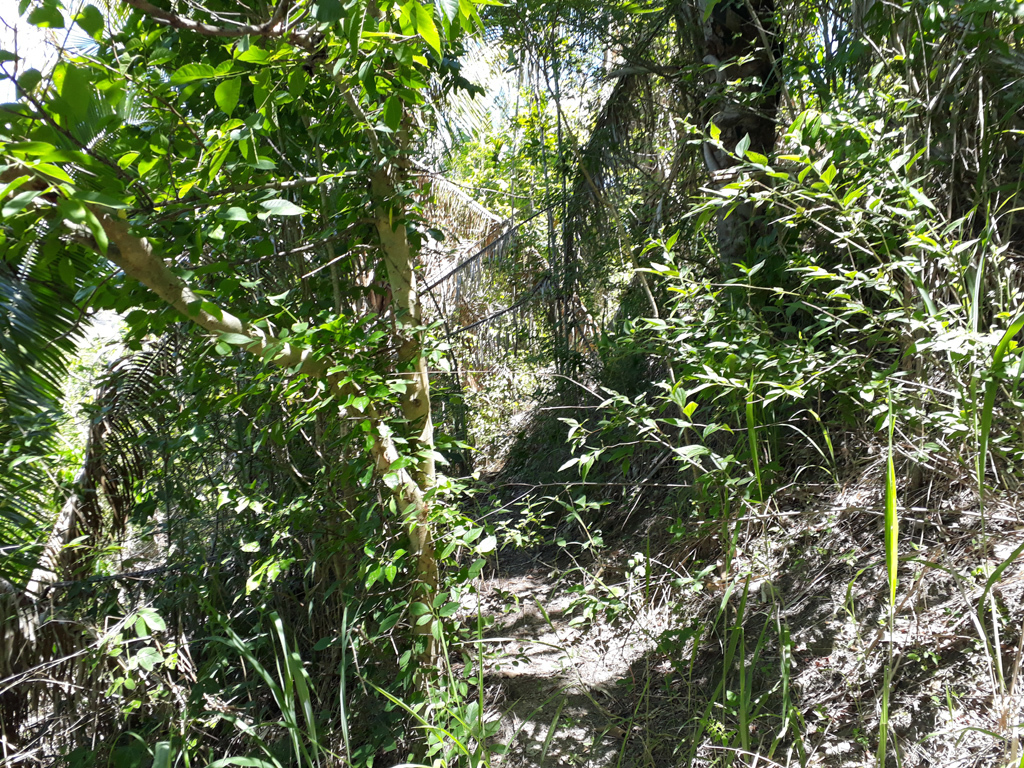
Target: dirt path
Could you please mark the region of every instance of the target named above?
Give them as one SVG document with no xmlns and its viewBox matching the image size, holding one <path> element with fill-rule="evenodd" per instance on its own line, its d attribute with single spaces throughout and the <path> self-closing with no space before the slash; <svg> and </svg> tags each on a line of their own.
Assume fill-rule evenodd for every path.
<svg viewBox="0 0 1024 768">
<path fill-rule="evenodd" d="M 485 675 L 489 705 L 502 714 L 499 740 L 510 747 L 500 766 L 619 768 L 733 764 L 850 767 L 875 764 L 884 682 L 889 664 L 889 739 L 904 766 L 1002 766 L 1013 753 L 1014 725 L 1024 719 L 1020 674 L 1024 612 L 1024 570 L 1012 554 L 1024 538 L 1015 499 L 1007 499 L 990 518 L 984 536 L 970 498 L 906 514 L 897 616 L 891 634 L 885 621 L 887 593 L 877 499 L 864 493 L 834 492 L 743 528 L 728 572 L 715 554 L 712 535 L 695 528 L 693 538 L 681 541 L 649 530 L 611 545 L 591 567 L 566 569 L 553 552 L 506 554 L 480 588 L 480 610 L 494 620 L 487 633 L 493 653 Z M 1001 657 L 987 653 L 975 618 L 988 573 L 1010 559 L 991 591 L 999 620 Z M 640 537 L 660 542 L 657 555 L 646 561 L 632 549 Z M 991 611 L 983 630 L 992 644 Z"/>
<path fill-rule="evenodd" d="M 635 666 L 655 648 L 657 636 L 667 627 L 668 611 L 645 611 L 631 627 L 613 627 L 603 620 L 573 622 L 571 582 L 562 581 L 559 567 L 538 557 L 517 556 L 496 571 L 481 592 L 481 609 L 495 620 L 487 635 L 495 650 L 486 677 L 491 702 L 502 712 L 502 729 L 498 739 L 511 747 L 502 764 L 506 766 L 559 766 L 600 767 L 635 764 L 635 756 L 626 736 L 630 720 L 629 705 Z"/>
</svg>

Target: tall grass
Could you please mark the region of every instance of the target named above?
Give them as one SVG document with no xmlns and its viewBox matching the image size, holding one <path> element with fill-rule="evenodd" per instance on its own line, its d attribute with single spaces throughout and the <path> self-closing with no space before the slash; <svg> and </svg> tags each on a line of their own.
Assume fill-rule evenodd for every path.
<svg viewBox="0 0 1024 768">
<path fill-rule="evenodd" d="M 886 573 L 889 588 L 888 615 L 888 624 L 890 639 L 882 691 L 877 757 L 879 765 L 883 768 L 886 763 L 889 723 L 889 703 L 890 691 L 894 670 L 894 627 L 899 558 L 898 549 L 899 525 L 893 443 L 894 421 L 891 393 L 888 399 L 887 432 L 888 437 L 886 458 L 884 528 Z M 897 751 L 897 764 L 899 760 Z"/>
<path fill-rule="evenodd" d="M 249 644 L 235 633 L 230 627 L 225 627 L 226 638 L 212 638 L 231 648 L 262 678 L 281 714 L 279 723 L 287 732 L 292 750 L 293 764 L 298 768 L 319 768 L 321 764 L 321 751 L 316 719 L 313 712 L 312 686 L 299 653 L 290 647 L 281 618 L 275 611 L 268 615 L 280 653 L 275 655 L 276 676 L 266 669 L 257 658 Z M 267 759 L 251 757 L 225 757 L 210 764 L 208 768 L 222 768 L 229 765 L 250 766 L 254 768 L 284 768 L 270 747 L 253 726 L 232 715 L 222 714 L 222 718 L 228 720 L 263 752 Z"/>
</svg>

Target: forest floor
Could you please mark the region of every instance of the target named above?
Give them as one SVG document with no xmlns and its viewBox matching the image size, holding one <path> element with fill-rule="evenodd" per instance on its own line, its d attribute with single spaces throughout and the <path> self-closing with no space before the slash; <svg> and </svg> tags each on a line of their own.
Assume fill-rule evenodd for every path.
<svg viewBox="0 0 1024 768">
<path fill-rule="evenodd" d="M 654 514 L 609 539 L 585 559 L 555 545 L 506 552 L 495 559 L 479 592 L 480 610 L 494 621 L 486 632 L 492 652 L 486 678 L 490 708 L 503 724 L 497 741 L 510 745 L 502 766 L 640 767 L 707 765 L 876 766 L 884 690 L 888 689 L 888 763 L 905 767 L 1021 765 L 1014 727 L 1022 721 L 1019 669 L 1024 611 L 1024 569 L 1017 557 L 1024 545 L 1021 502 L 1009 497 L 987 499 L 983 518 L 975 491 L 948 481 L 924 484 L 901 514 L 901 561 L 894 623 L 890 630 L 883 532 L 882 459 L 877 459 L 844 484 L 812 487 L 775 495 L 771 503 L 749 508 L 732 530 L 733 547 L 724 547 L 722 522 L 678 521 Z"/>
</svg>

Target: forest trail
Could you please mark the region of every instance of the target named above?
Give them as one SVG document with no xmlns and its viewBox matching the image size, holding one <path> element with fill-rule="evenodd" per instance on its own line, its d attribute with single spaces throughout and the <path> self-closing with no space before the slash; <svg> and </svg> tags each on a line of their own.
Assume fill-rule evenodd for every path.
<svg viewBox="0 0 1024 768">
<path fill-rule="evenodd" d="M 627 536 L 613 537 L 604 553 L 586 568 L 564 563 L 555 547 L 499 557 L 480 589 L 480 612 L 494 620 L 485 633 L 490 657 L 485 680 L 489 708 L 503 723 L 496 741 L 510 745 L 499 766 L 598 768 L 712 764 L 726 752 L 736 753 L 734 728 L 745 697 L 750 746 L 760 765 L 857 766 L 874 763 L 870 734 L 878 732 L 886 650 L 891 647 L 894 661 L 888 726 L 899 742 L 901 766 L 979 766 L 1000 764 L 1005 751 L 985 733 L 1022 718 L 1016 667 L 1023 642 L 1020 631 L 1002 637 L 1002 673 L 985 654 L 972 611 L 986 585 L 976 566 L 986 552 L 990 570 L 1009 560 L 996 591 L 999 610 L 1018 616 L 1024 604 L 1022 569 L 1012 554 L 1023 541 L 1019 502 L 1008 497 L 990 503 L 985 536 L 971 492 L 950 493 L 930 508 L 906 511 L 918 553 L 900 566 L 901 597 L 891 637 L 884 621 L 884 548 L 879 526 L 881 500 L 874 477 L 859 483 L 789 498 L 788 503 L 742 527 L 729 576 L 715 559 L 715 535 L 698 525 L 682 540 L 656 528 L 657 520 Z M 638 550 L 651 546 L 650 571 L 638 567 Z M 694 755 L 689 752 L 695 730 L 702 729 L 704 746 Z M 716 691 L 727 667 L 725 694 Z M 691 628 L 702 634 L 695 647 Z"/>
<path fill-rule="evenodd" d="M 653 648 L 653 622 L 628 633 L 600 621 L 585 626 L 572 622 L 573 597 L 557 577 L 558 567 L 539 558 L 515 558 L 513 562 L 497 569 L 482 595 L 482 610 L 495 619 L 487 635 L 498 649 L 490 663 L 487 681 L 495 706 L 501 711 L 503 724 L 499 739 L 511 745 L 506 766 L 615 766 L 623 749 L 623 681 L 630 679 L 632 666 Z"/>
</svg>

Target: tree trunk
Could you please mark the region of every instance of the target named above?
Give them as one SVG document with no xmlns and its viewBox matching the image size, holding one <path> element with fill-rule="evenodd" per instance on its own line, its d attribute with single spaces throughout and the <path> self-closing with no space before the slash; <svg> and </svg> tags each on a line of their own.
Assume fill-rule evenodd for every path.
<svg viewBox="0 0 1024 768">
<path fill-rule="evenodd" d="M 399 335 L 399 367 L 407 378 L 407 387 L 401 398 L 403 415 L 409 424 L 408 440 L 416 459 L 412 475 L 420 491 L 419 500 L 400 509 L 406 524 L 420 589 L 417 597 L 432 610 L 438 584 L 438 569 L 433 544 L 429 506 L 422 495 L 435 484 L 434 444 L 428 368 L 423 352 L 422 312 L 417 289 L 413 255 L 402 213 L 395 205 L 395 186 L 386 169 L 381 167 L 372 177 L 371 190 L 376 201 L 375 224 L 380 238 L 397 320 L 396 328 Z M 435 653 L 432 619 L 416 626 L 416 634 L 425 644 L 420 659 L 422 663 L 433 664 Z"/>
<path fill-rule="evenodd" d="M 394 477 L 393 493 L 396 505 L 405 523 L 413 555 L 418 586 L 416 599 L 433 609 L 432 600 L 437 591 L 438 573 L 430 526 L 430 508 L 424 493 L 433 484 L 434 474 L 432 423 L 430 419 L 429 386 L 425 361 L 420 353 L 419 337 L 415 335 L 402 352 L 414 367 L 402 406 L 406 417 L 421 430 L 415 441 L 421 457 L 413 472 L 397 466 L 400 454 L 383 419 L 372 405 L 364 413 L 351 408 L 350 417 L 371 420 L 372 454 L 378 475 Z M 133 278 L 150 288 L 163 300 L 208 331 L 243 335 L 253 340 L 243 348 L 248 352 L 269 359 L 275 364 L 328 382 L 333 393 L 340 398 L 362 393 L 351 383 L 341 384 L 342 374 L 328 374 L 331 362 L 315 359 L 310 350 L 285 343 L 248 324 L 227 311 L 215 307 L 209 297 L 201 300 L 183 280 L 171 271 L 146 239 L 131 234 L 127 224 L 104 213 L 96 213 L 110 241 L 107 257 Z M 412 311 L 418 312 L 410 250 L 403 224 L 394 229 L 386 216 L 382 216 L 382 240 L 389 263 L 396 303 L 401 302 Z M 418 657 L 421 665 L 434 662 L 433 620 L 416 626 L 416 635 L 423 638 L 424 647 Z M 407 287 L 399 291 L 404 281 Z"/>
<path fill-rule="evenodd" d="M 713 186 L 719 189 L 737 178 L 737 145 L 748 135 L 750 150 L 770 158 L 774 147 L 779 96 L 775 66 L 781 47 L 776 43 L 773 0 L 704 0 L 701 7 L 704 13 L 705 63 L 714 67 L 718 94 L 718 111 L 710 119 L 708 130 L 712 140 L 704 144 L 705 164 L 711 174 Z M 721 209 L 717 219 L 719 254 L 725 277 L 734 274 L 733 264 L 744 262 L 751 240 L 751 223 L 755 212 L 752 203 L 742 202 L 734 207 Z"/>
</svg>

